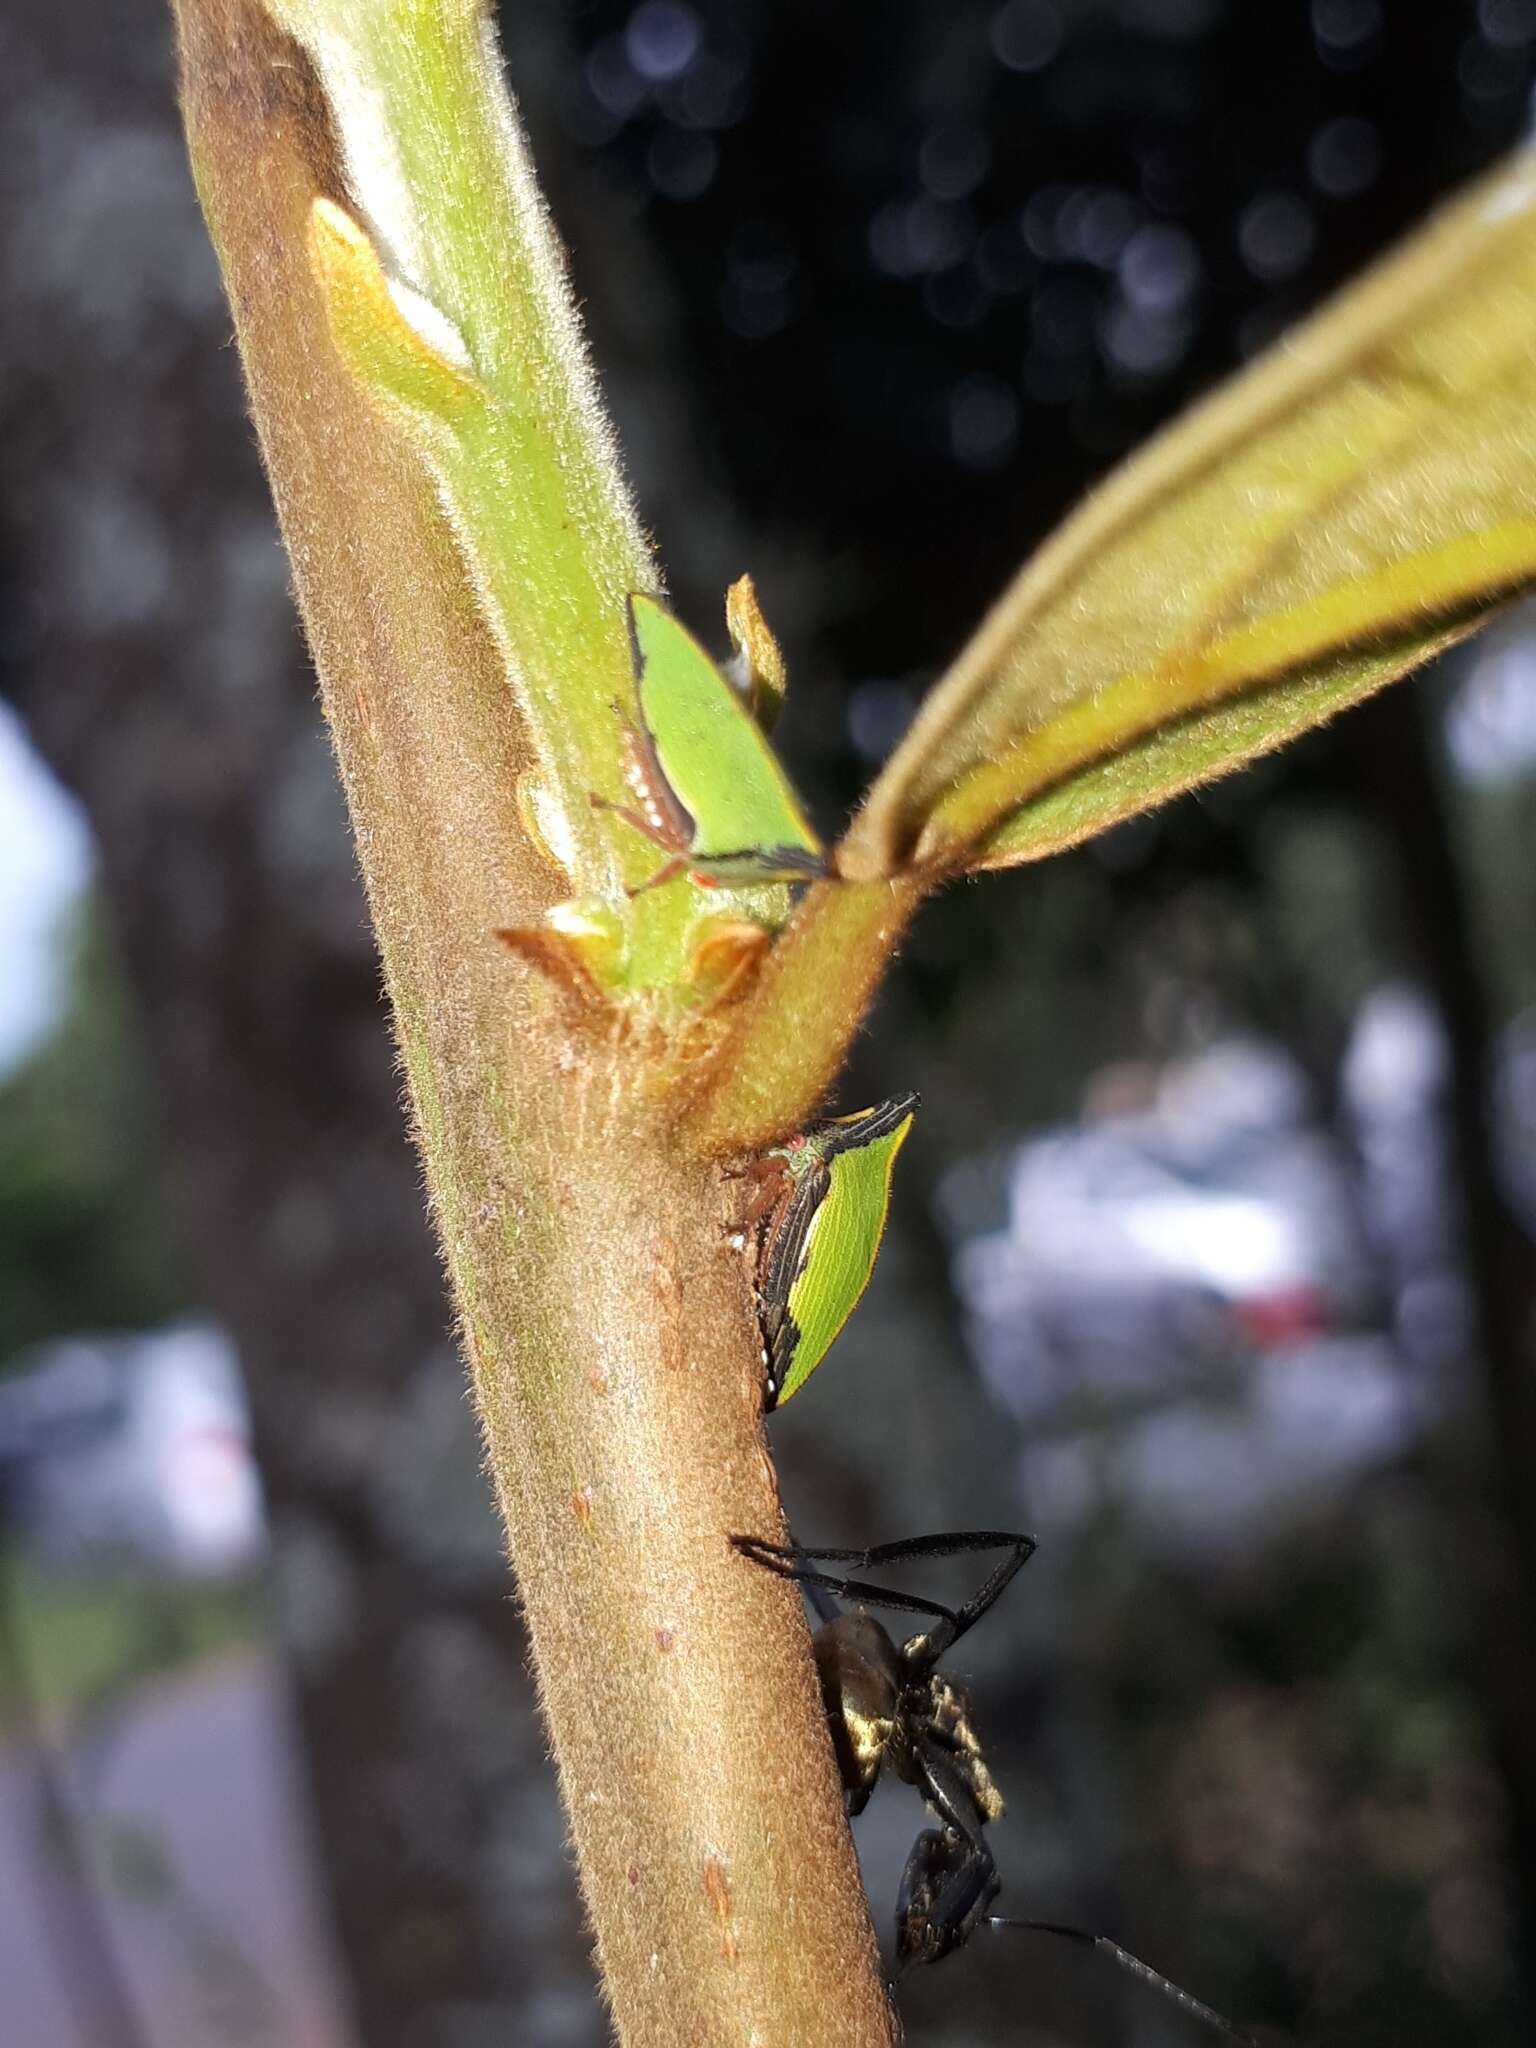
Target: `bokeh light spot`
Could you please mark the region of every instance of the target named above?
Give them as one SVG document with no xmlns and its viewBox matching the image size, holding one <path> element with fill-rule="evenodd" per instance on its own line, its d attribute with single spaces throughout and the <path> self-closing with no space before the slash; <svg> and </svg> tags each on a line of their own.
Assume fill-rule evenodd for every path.
<svg viewBox="0 0 1536 2048">
<path fill-rule="evenodd" d="M 1129 195 L 1110 188 L 1087 187 L 1073 192 L 1063 204 L 1057 228 L 1063 252 L 1101 268 L 1113 268 L 1142 215 L 1140 207 Z"/>
<path fill-rule="evenodd" d="M 1465 38 L 1458 54 L 1457 73 L 1464 100 L 1475 106 L 1490 105 L 1515 98 L 1527 89 L 1530 68 L 1526 53 L 1518 47 L 1496 46 L 1476 33 Z"/>
<path fill-rule="evenodd" d="M 1357 116 L 1346 116 L 1328 122 L 1315 131 L 1308 145 L 1307 162 L 1312 183 L 1321 191 L 1334 198 L 1355 197 L 1369 188 L 1380 173 L 1382 155 L 1379 135 L 1372 122 Z"/>
<path fill-rule="evenodd" d="M 666 124 L 659 127 L 652 139 L 647 158 L 647 171 L 654 188 L 665 197 L 678 201 L 688 201 L 700 197 L 712 183 L 718 164 L 718 149 L 707 134 L 683 130 Z"/>
<path fill-rule="evenodd" d="M 1254 200 L 1241 215 L 1238 231 L 1239 248 L 1244 262 L 1255 277 L 1266 282 L 1283 281 L 1303 269 L 1310 258 L 1315 244 L 1315 226 L 1310 209 L 1299 199 L 1288 193 L 1271 193 Z"/>
<path fill-rule="evenodd" d="M 909 725 L 914 706 L 913 692 L 902 683 L 884 679 L 871 679 L 855 686 L 849 697 L 846 716 L 849 737 L 857 752 L 866 760 L 881 761 L 888 755 Z"/>
<path fill-rule="evenodd" d="M 1059 260 L 1065 253 L 1060 234 L 1060 220 L 1066 204 L 1071 196 L 1071 188 L 1057 184 L 1040 188 L 1025 203 L 1020 218 L 1020 226 L 1026 245 L 1032 254 L 1044 261 Z"/>
<path fill-rule="evenodd" d="M 1324 59 L 1356 61 L 1365 54 L 1381 30 L 1382 18 L 1379 0 L 1312 0 L 1312 22 L 1315 41 Z"/>
<path fill-rule="evenodd" d="M 935 199 L 945 201 L 965 198 L 984 179 L 990 158 L 990 148 L 980 129 L 956 124 L 947 124 L 931 129 L 922 142 L 919 153 L 919 176 L 926 191 Z"/>
<path fill-rule="evenodd" d="M 1184 229 L 1161 222 L 1138 230 L 1126 245 L 1117 268 L 1121 290 L 1132 309 L 1141 314 L 1164 315 L 1181 308 L 1199 286 L 1202 270 L 1196 242 Z"/>
<path fill-rule="evenodd" d="M 1000 378 L 988 373 L 977 373 L 962 380 L 950 394 L 948 405 L 949 446 L 954 459 L 966 467 L 978 470 L 998 469 L 1007 463 L 1017 445 L 1021 408 L 1015 392 Z"/>
<path fill-rule="evenodd" d="M 662 113 L 681 127 L 719 130 L 735 125 L 745 113 L 749 98 L 748 70 L 744 60 L 710 53 L 701 54 L 679 78 L 665 82 L 657 96 Z"/>
<path fill-rule="evenodd" d="M 1103 327 L 1103 348 L 1113 368 L 1138 378 L 1162 375 L 1177 363 L 1187 347 L 1189 332 L 1187 323 L 1178 317 L 1142 311 L 1122 301 L 1111 308 Z"/>
<path fill-rule="evenodd" d="M 604 111 L 621 122 L 635 113 L 647 97 L 647 85 L 630 61 L 624 42 L 616 37 L 606 37 L 592 48 L 586 63 L 586 81 L 592 96 Z"/>
<path fill-rule="evenodd" d="M 1514 47 L 1536 39 L 1536 0 L 1479 0 L 1477 25 L 1490 43 L 1503 47 Z"/>
<path fill-rule="evenodd" d="M 630 62 L 641 77 L 655 84 L 677 79 L 688 69 L 698 54 L 702 40 L 701 27 L 693 9 L 676 0 L 646 0 L 631 17 L 624 31 L 624 46 Z"/>
<path fill-rule="evenodd" d="M 910 277 L 949 267 L 967 256 L 975 239 L 974 222 L 968 209 L 958 204 L 943 204 L 925 196 L 911 201 L 892 201 L 878 210 L 868 230 L 872 258 L 879 269 L 892 276 Z"/>
<path fill-rule="evenodd" d="M 727 253 L 727 274 L 721 297 L 722 314 L 730 330 L 746 340 L 761 340 L 780 332 L 788 323 L 794 311 L 791 289 L 799 267 L 796 251 L 782 232 L 766 222 L 745 222 L 733 235 Z"/>
<path fill-rule="evenodd" d="M 1010 0 L 993 18 L 991 37 L 993 49 L 999 61 L 1010 69 L 1026 73 L 1042 69 L 1057 54 L 1063 39 L 1062 23 L 1057 8 L 1048 0 Z"/>
</svg>

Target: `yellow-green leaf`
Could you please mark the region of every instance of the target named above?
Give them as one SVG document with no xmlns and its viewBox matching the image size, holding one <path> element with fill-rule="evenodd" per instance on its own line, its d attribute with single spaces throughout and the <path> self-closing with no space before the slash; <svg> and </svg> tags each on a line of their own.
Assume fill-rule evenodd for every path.
<svg viewBox="0 0 1536 2048">
<path fill-rule="evenodd" d="M 1462 194 L 1404 247 L 1138 455 L 1096 492 L 1026 566 L 926 703 L 839 853 L 845 874 L 889 873 L 909 859 L 991 868 L 1037 857 L 1218 774 L 1331 715 L 1478 626 L 1493 607 L 1536 584 L 1536 152 L 1523 152 Z"/>
</svg>

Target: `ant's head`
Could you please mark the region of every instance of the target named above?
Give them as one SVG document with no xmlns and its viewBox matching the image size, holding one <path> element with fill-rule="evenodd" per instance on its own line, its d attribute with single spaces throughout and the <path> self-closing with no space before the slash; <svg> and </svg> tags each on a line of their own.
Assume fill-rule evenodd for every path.
<svg viewBox="0 0 1536 2048">
<path fill-rule="evenodd" d="M 947 1826 L 920 1833 L 907 1862 L 897 1903 L 896 1946 L 898 1967 L 937 1962 L 966 1943 L 980 1927 L 1047 1934 L 1096 1951 L 1219 2036 L 1241 2048 L 1261 2048 L 1255 2037 L 1105 1936 L 1097 1936 L 1060 1923 L 1031 1919 L 1002 1919 L 989 1913 L 1001 1885 L 990 1851 L 979 1836 L 969 1839 Z"/>
<path fill-rule="evenodd" d="M 964 1944 L 984 1921 L 1001 1885 L 991 1853 L 980 1840 L 968 1840 L 950 1828 L 924 1830 L 915 1842 L 903 1874 L 896 1908 L 896 1952 L 899 1967 L 936 1962 Z"/>
</svg>

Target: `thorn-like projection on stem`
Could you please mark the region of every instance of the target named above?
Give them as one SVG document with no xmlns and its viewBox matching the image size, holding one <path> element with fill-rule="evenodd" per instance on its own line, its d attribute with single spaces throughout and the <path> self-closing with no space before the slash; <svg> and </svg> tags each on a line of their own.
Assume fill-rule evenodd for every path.
<svg viewBox="0 0 1536 2048">
<path fill-rule="evenodd" d="M 726 621 L 734 652 L 725 672 L 740 692 L 756 722 L 766 735 L 771 733 L 781 713 L 787 689 L 787 673 L 782 652 L 758 605 L 752 576 L 744 574 L 731 585 L 726 596 Z"/>
</svg>

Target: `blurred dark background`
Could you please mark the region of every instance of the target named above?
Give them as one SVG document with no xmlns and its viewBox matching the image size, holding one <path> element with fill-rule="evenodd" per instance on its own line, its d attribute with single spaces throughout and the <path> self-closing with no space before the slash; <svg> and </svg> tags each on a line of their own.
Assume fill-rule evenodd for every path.
<svg viewBox="0 0 1536 2048">
<path fill-rule="evenodd" d="M 0 34 L 0 1063 L 0 2036 L 19 2047 L 588 2048 L 604 2038 L 555 1796 L 421 1204 L 346 829 L 174 117 L 167 22 L 153 5 L 13 0 Z M 978 1524 L 1034 1528 L 1041 1552 L 961 1658 L 1010 1814 L 996 1831 L 1005 1907 L 1108 1931 L 1278 2043 L 1494 2048 L 1536 2037 L 1536 1451 L 1530 1427 L 1536 1201 L 1536 621 L 1515 613 L 1457 657 L 1252 772 L 1044 867 L 958 889 L 924 915 L 845 1083 L 842 1108 L 912 1085 L 925 1094 L 877 1284 L 827 1370 L 772 1428 L 801 1537 L 844 1544 Z M 1021 557 L 1107 466 L 1523 133 L 1536 69 L 1534 0 L 897 0 L 833 8 L 789 0 L 525 0 L 504 19 L 505 47 L 639 496 L 683 614 L 718 642 L 725 583 L 749 567 L 792 663 L 784 750 L 829 829 Z M 1189 2024 L 1092 1958 L 997 1934 L 902 1988 L 913 2044 L 1174 2044 Z M 920 1809 L 889 1786 L 859 1828 L 881 1930 Z"/>
</svg>

